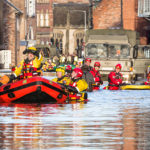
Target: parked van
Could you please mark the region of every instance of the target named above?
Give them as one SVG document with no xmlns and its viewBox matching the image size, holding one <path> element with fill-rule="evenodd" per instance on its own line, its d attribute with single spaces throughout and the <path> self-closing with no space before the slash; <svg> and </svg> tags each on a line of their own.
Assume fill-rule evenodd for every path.
<svg viewBox="0 0 150 150">
<path fill-rule="evenodd" d="M 90 30 L 87 32 L 86 39 L 85 54 L 85 58 L 89 56 L 92 60 L 93 65 L 95 61 L 99 61 L 101 62 L 101 66 L 100 70 L 102 75 L 107 77 L 107 76 L 110 72 L 114 70 L 114 66 L 119 63 L 122 65 L 122 70 L 124 81 L 128 82 L 137 80 L 140 77 L 145 77 L 146 75 L 146 70 L 147 68 L 150 64 L 150 45 L 139 45 L 139 40 L 138 38 L 139 36 L 137 32 L 128 30 Z"/>
</svg>

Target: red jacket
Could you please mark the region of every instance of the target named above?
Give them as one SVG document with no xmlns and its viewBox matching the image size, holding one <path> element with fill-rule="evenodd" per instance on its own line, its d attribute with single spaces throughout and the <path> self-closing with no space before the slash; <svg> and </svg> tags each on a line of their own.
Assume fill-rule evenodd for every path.
<svg viewBox="0 0 150 150">
<path fill-rule="evenodd" d="M 148 81 L 144 82 L 145 85 L 150 85 L 150 82 Z"/>
<path fill-rule="evenodd" d="M 94 67 L 90 72 L 93 76 L 94 77 L 94 81 L 97 82 L 101 83 L 102 85 L 103 83 L 103 82 L 101 78 L 101 76 L 98 70 L 97 72 Z"/>
<path fill-rule="evenodd" d="M 121 84 L 122 84 L 122 74 L 121 73 L 111 72 L 108 76 L 109 87 L 110 86 L 117 86 Z"/>
</svg>

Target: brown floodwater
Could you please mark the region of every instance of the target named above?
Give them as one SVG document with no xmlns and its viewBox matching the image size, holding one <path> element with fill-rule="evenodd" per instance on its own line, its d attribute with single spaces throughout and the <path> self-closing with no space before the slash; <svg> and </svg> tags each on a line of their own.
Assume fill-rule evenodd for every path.
<svg viewBox="0 0 150 150">
<path fill-rule="evenodd" d="M 0 104 L 0 150 L 71 150 L 138 150 L 147 150 L 150 146 L 149 142 L 150 136 L 150 91 L 114 91 L 100 90 L 89 94 L 89 101 L 85 103 L 83 102 L 72 102 L 68 104 Z"/>
</svg>

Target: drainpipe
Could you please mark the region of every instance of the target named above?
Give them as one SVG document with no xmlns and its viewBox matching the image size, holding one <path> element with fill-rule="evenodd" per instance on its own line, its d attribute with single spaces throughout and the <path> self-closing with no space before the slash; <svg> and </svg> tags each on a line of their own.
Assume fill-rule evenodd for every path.
<svg viewBox="0 0 150 150">
<path fill-rule="evenodd" d="M 17 54 L 18 42 L 17 43 L 18 39 L 18 35 L 17 31 L 18 33 L 17 29 L 18 15 L 16 12 L 15 17 L 15 65 L 17 65 Z"/>
<path fill-rule="evenodd" d="M 89 24 L 89 28 L 92 29 L 93 29 L 93 0 L 90 0 L 90 6 L 89 11 L 90 12 L 89 15 L 90 13 L 89 17 L 90 15 L 89 21 L 90 19 Z"/>
<path fill-rule="evenodd" d="M 121 0 L 121 27 L 123 30 L 123 0 Z"/>
</svg>

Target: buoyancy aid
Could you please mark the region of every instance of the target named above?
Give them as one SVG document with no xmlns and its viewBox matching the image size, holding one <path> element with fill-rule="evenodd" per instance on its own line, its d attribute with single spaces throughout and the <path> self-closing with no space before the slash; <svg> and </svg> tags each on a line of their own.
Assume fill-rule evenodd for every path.
<svg viewBox="0 0 150 150">
<path fill-rule="evenodd" d="M 120 73 L 112 72 L 108 75 L 109 89 L 113 87 L 119 87 L 119 85 L 123 84 L 122 83 L 122 74 L 119 72 Z M 116 88 L 112 88 L 114 89 Z M 117 89 L 118 89 L 119 88 L 117 88 Z"/>
<path fill-rule="evenodd" d="M 60 78 L 56 78 L 52 79 L 52 81 L 66 85 L 69 85 L 71 83 L 71 79 L 69 77 L 63 76 Z"/>
<path fill-rule="evenodd" d="M 79 79 L 74 80 L 73 79 L 70 85 L 70 86 L 75 87 L 76 87 L 77 91 L 80 92 L 87 90 L 88 86 L 87 82 L 83 79 L 81 78 L 77 78 Z"/>
<path fill-rule="evenodd" d="M 93 75 L 95 83 L 97 83 L 97 82 L 101 84 L 103 84 L 103 82 L 101 78 L 101 76 L 99 72 L 100 71 L 98 71 L 93 68 L 93 69 L 89 72 Z"/>
<path fill-rule="evenodd" d="M 87 93 L 83 91 L 86 91 L 88 87 L 88 85 L 84 79 L 80 78 L 76 79 L 74 81 L 74 78 L 70 84 L 70 86 L 76 88 L 76 91 L 78 92 L 70 92 L 69 95 L 69 99 L 72 100 L 77 100 L 82 101 L 87 99 Z"/>
<path fill-rule="evenodd" d="M 15 68 L 14 75 L 17 77 L 19 77 L 19 79 L 27 78 L 35 76 L 41 75 L 42 71 L 41 70 L 41 62 L 43 59 L 43 58 L 41 55 L 40 58 L 36 57 L 32 60 L 30 61 L 27 59 L 24 60 L 20 62 L 20 64 Z"/>
<path fill-rule="evenodd" d="M 25 63 L 24 61 L 23 68 L 23 75 L 22 73 L 23 77 L 23 78 L 27 78 L 40 75 L 41 73 L 40 68 L 35 68 L 33 65 L 33 61 L 32 61 L 28 63 Z"/>
</svg>

